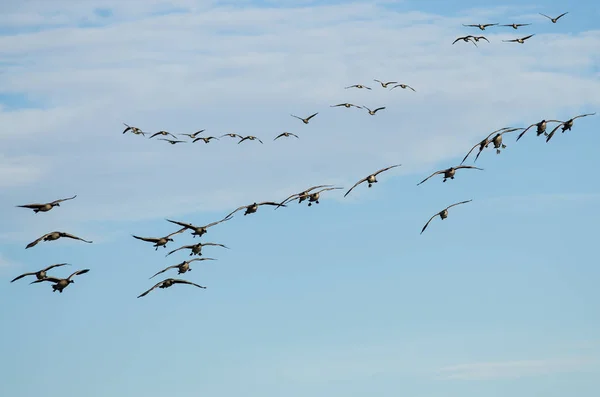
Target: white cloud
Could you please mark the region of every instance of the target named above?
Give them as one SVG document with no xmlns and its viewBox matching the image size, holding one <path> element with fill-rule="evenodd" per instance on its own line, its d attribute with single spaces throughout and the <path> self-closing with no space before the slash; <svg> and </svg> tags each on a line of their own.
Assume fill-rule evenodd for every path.
<svg viewBox="0 0 600 397">
<path fill-rule="evenodd" d="M 18 2 L 0 6 L 5 19 L 19 14 L 22 25 L 51 24 L 58 17 L 61 27 L 0 38 L 0 54 L 7 63 L 0 84 L 6 92 L 19 93 L 43 105 L 41 109 L 0 110 L 1 137 L 6 154 L 0 161 L 12 164 L 14 171 L 0 173 L 0 185 L 13 188 L 0 202 L 4 209 L 21 202 L 39 201 L 48 196 L 79 195 L 61 215 L 66 224 L 75 226 L 78 221 L 95 220 L 160 218 L 196 211 L 225 211 L 254 201 L 278 199 L 317 183 L 338 183 L 347 188 L 367 172 L 394 163 L 404 164 L 394 175 L 416 172 L 425 173 L 438 162 L 453 163 L 484 133 L 507 125 L 529 124 L 543 118 L 564 118 L 580 111 L 596 110 L 600 104 L 600 82 L 595 75 L 599 62 L 600 30 L 564 35 L 540 32 L 524 46 L 499 42 L 515 35 L 509 30 L 491 30 L 485 34 L 492 41 L 478 46 L 450 43 L 467 29 L 460 26 L 484 14 L 491 19 L 506 15 L 507 9 L 473 10 L 457 19 L 418 12 L 401 13 L 368 2 L 292 8 L 216 7 L 209 2 L 181 1 L 173 3 L 192 12 L 153 16 L 162 1 L 90 2 Z M 256 135 L 266 143 L 246 142 L 240 145 L 226 137 L 217 142 L 175 145 L 122 133 L 122 121 L 153 131 L 191 132 L 204 127 L 208 136 L 231 132 Z M 77 25 L 97 7 L 113 8 L 113 16 L 103 19 L 103 26 L 79 29 Z M 358 109 L 331 109 L 329 105 L 345 101 L 388 108 L 373 117 Z M 372 79 L 397 79 L 416 88 L 417 92 L 397 89 L 388 93 Z M 290 113 L 304 115 L 320 111 L 308 126 L 290 117 Z M 298 134 L 300 139 L 271 141 L 275 135 L 287 130 Z M 342 89 L 357 82 L 373 86 L 373 91 Z M 22 214 L 6 214 L 8 224 L 21 222 Z M 534 11 L 512 9 L 515 14 Z M 580 123 L 595 122 L 590 117 Z"/>
</svg>

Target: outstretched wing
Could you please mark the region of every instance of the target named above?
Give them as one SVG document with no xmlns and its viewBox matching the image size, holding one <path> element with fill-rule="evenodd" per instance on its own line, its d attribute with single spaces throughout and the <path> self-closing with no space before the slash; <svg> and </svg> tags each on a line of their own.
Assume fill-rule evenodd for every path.
<svg viewBox="0 0 600 397">
<path fill-rule="evenodd" d="M 367 177 L 365 177 L 354 184 L 344 195 L 345 198 L 355 187 L 364 182 L 369 178 Z"/>
<path fill-rule="evenodd" d="M 182 228 L 172 233 L 171 233 L 164 237 L 167 238 L 169 238 L 173 236 L 174 235 L 184 232 L 187 228 L 186 227 L 182 227 Z"/>
<path fill-rule="evenodd" d="M 448 209 L 458 205 L 464 204 L 472 201 L 472 199 L 470 200 L 468 200 L 455 203 L 450 205 L 451 206 L 446 207 L 446 210 L 448 210 Z"/>
<path fill-rule="evenodd" d="M 53 201 L 52 203 L 51 201 L 51 204 L 55 204 L 70 200 L 71 200 L 77 197 L 77 195 L 74 195 L 74 196 L 67 198 L 65 198 Z"/>
<path fill-rule="evenodd" d="M 86 243 L 93 243 L 93 241 L 86 240 L 82 238 L 76 236 L 69 233 L 63 232 L 59 232 L 61 237 L 74 239 L 77 240 L 82 241 Z"/>
<path fill-rule="evenodd" d="M 306 118 L 306 121 L 308 121 L 314 117 L 319 113 L 317 112 L 313 114 Z"/>
<path fill-rule="evenodd" d="M 155 243 L 159 241 L 160 239 L 161 238 L 149 237 L 142 237 L 134 235 L 131 236 L 139 240 L 141 240 L 146 242 L 150 242 Z"/>
<path fill-rule="evenodd" d="M 226 217 L 218 221 L 213 222 L 208 224 L 204 226 L 204 228 L 208 228 L 214 226 L 218 224 L 229 220 L 233 218 L 230 216 L 231 217 Z"/>
<path fill-rule="evenodd" d="M 222 244 L 216 243 L 202 243 L 201 246 L 217 246 L 222 247 L 228 249 L 230 248 Z"/>
<path fill-rule="evenodd" d="M 259 206 L 265 205 L 278 206 L 281 204 L 279 203 L 274 202 L 266 201 L 268 202 L 263 202 L 256 204 Z"/>
<path fill-rule="evenodd" d="M 472 152 L 474 149 L 480 146 L 481 146 L 481 142 L 476 144 L 475 144 L 469 151 L 465 156 L 461 162 L 460 165 L 461 165 L 465 162 L 468 157 Z"/>
<path fill-rule="evenodd" d="M 165 257 L 169 256 L 169 255 L 173 254 L 173 253 L 183 249 L 191 249 L 196 245 L 186 245 L 173 250 L 166 254 Z"/>
<path fill-rule="evenodd" d="M 16 277 L 10 281 L 11 283 L 18 280 L 22 278 L 30 275 L 35 275 L 36 273 L 34 272 L 30 272 L 32 273 L 25 273 L 20 275 Z"/>
<path fill-rule="evenodd" d="M 70 275 L 67 279 L 68 280 L 75 276 L 87 273 L 91 269 L 84 269 L 76 271 Z"/>
<path fill-rule="evenodd" d="M 206 287 L 205 287 L 189 281 L 180 279 L 172 279 L 172 282 L 175 284 L 187 284 L 195 286 L 199 288 L 206 289 Z"/>
<path fill-rule="evenodd" d="M 561 122 L 553 129 L 552 130 L 548 135 L 546 139 L 546 142 L 550 142 L 549 141 L 553 136 L 558 129 L 566 123 L 562 122 Z"/>
<path fill-rule="evenodd" d="M 153 290 L 158 287 L 167 280 L 164 280 L 156 284 L 151 288 L 138 296 L 137 298 L 143 297 L 145 296 Z"/>
<path fill-rule="evenodd" d="M 248 208 L 250 206 L 242 206 L 238 207 L 238 208 L 227 215 L 226 218 L 228 218 L 238 211 L 240 211 L 240 210 Z"/>
<path fill-rule="evenodd" d="M 26 249 L 33 247 L 36 245 L 45 238 L 49 235 L 51 234 L 49 233 L 46 234 L 33 241 L 26 246 Z"/>
<path fill-rule="evenodd" d="M 437 213 L 431 217 L 423 227 L 420 233 L 421 234 L 423 233 L 428 226 L 431 221 L 437 216 L 440 214 L 438 213 Z"/>
<path fill-rule="evenodd" d="M 435 172 L 423 180 L 419 183 L 418 182 L 417 186 L 423 183 L 434 176 L 445 172 L 445 170 L 440 170 Z"/>
<path fill-rule="evenodd" d="M 61 263 L 59 264 L 54 264 L 47 267 L 42 270 L 42 271 L 46 272 L 56 267 L 62 267 L 60 266 L 70 265 L 67 263 Z"/>
<path fill-rule="evenodd" d="M 158 275 L 163 273 L 170 269 L 176 268 L 180 265 L 172 265 L 158 272 L 151 277 L 149 279 L 153 278 Z"/>
</svg>

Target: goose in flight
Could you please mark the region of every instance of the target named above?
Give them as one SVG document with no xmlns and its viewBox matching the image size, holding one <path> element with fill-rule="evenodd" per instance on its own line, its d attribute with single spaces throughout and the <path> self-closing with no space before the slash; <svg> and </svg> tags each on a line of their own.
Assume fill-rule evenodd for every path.
<svg viewBox="0 0 600 397">
<path fill-rule="evenodd" d="M 560 122 L 548 135 L 546 139 L 546 143 L 547 142 L 551 139 L 554 134 L 558 129 L 558 128 L 562 127 L 562 131 L 561 132 L 563 133 L 568 130 L 571 130 L 575 120 L 579 118 L 589 116 L 597 114 L 595 112 L 593 113 L 579 115 L 568 120 L 564 122 Z"/>
<path fill-rule="evenodd" d="M 500 154 L 501 153 L 501 149 L 505 149 L 507 147 L 506 146 L 503 142 L 503 135 L 507 133 L 509 133 L 520 130 L 523 130 L 523 128 L 512 128 L 497 133 L 489 142 L 488 145 L 491 143 L 496 150 L 496 154 Z M 481 152 L 477 154 L 479 155 Z"/>
<path fill-rule="evenodd" d="M 476 27 L 483 31 L 488 27 L 498 25 L 498 23 L 493 23 L 491 24 L 463 24 L 463 26 L 468 27 Z"/>
<path fill-rule="evenodd" d="M 212 139 L 219 140 L 219 138 L 212 136 L 208 136 L 210 137 L 198 137 L 194 139 L 193 139 L 192 143 L 194 143 L 200 140 L 201 140 L 205 143 L 209 143 Z"/>
<path fill-rule="evenodd" d="M 27 245 L 26 249 L 33 247 L 42 241 L 54 241 L 60 238 L 68 238 L 77 240 L 82 241 L 86 243 L 91 243 L 94 241 L 89 241 L 65 232 L 53 231 L 42 236 Z"/>
<path fill-rule="evenodd" d="M 145 297 L 148 293 L 157 288 L 168 288 L 176 284 L 187 284 L 195 286 L 199 288 L 206 289 L 206 287 L 197 284 L 186 280 L 169 278 L 158 283 L 148 290 L 138 296 L 137 298 Z"/>
<path fill-rule="evenodd" d="M 340 187 L 327 187 L 329 188 L 324 188 L 315 192 L 311 193 L 309 193 L 307 197 L 308 199 L 308 207 L 312 206 L 312 203 L 319 204 L 319 201 L 321 193 L 326 191 L 342 189 L 344 188 Z"/>
<path fill-rule="evenodd" d="M 39 280 L 47 278 L 47 272 L 52 269 L 56 267 L 62 267 L 60 266 L 70 265 L 66 263 L 61 263 L 59 264 L 54 264 L 36 272 L 30 272 L 22 274 L 16 277 L 12 280 L 10 281 L 11 283 L 20 279 L 27 276 L 34 275 L 35 275 L 36 279 Z"/>
<path fill-rule="evenodd" d="M 464 165 L 458 165 L 460 166 L 452 167 L 443 170 L 437 171 L 432 174 L 419 183 L 418 182 L 417 186 L 423 183 L 432 177 L 439 174 L 443 174 L 444 177 L 442 182 L 446 182 L 447 179 L 454 179 L 455 174 L 457 170 L 462 169 L 469 169 L 484 170 L 482 169 L 474 166 Z"/>
<path fill-rule="evenodd" d="M 186 141 L 180 140 L 173 140 L 169 139 L 159 138 L 158 140 L 166 141 L 173 145 L 179 143 L 187 143 Z"/>
<path fill-rule="evenodd" d="M 283 204 L 285 204 L 296 199 L 298 199 L 298 204 L 302 203 L 302 202 L 308 198 L 310 192 L 316 189 L 334 186 L 332 185 L 317 185 L 303 191 L 302 192 L 291 195 L 284 200 L 280 203 L 279 203 L 275 209 L 279 208 L 281 206 L 286 206 Z"/>
<path fill-rule="evenodd" d="M 244 215 L 244 216 L 247 215 L 251 214 L 256 213 L 259 207 L 260 206 L 264 205 L 279 206 L 283 206 L 285 207 L 287 205 L 281 205 L 278 203 L 267 201 L 266 202 L 254 203 L 245 206 L 241 206 L 236 209 L 226 216 L 228 217 L 232 215 L 236 212 L 241 210 L 245 210 Z"/>
<path fill-rule="evenodd" d="M 504 42 L 514 42 L 522 44 L 524 44 L 526 40 L 534 36 L 536 34 L 531 34 L 531 35 L 521 38 L 519 38 L 511 40 L 501 40 Z"/>
<path fill-rule="evenodd" d="M 181 134 L 181 135 L 189 137 L 191 139 L 196 139 L 198 135 L 205 131 L 205 129 L 203 129 L 198 131 L 197 131 L 192 134 Z"/>
<path fill-rule="evenodd" d="M 532 24 L 529 23 L 525 24 L 520 24 L 514 23 L 512 24 L 507 24 L 501 25 L 499 26 L 511 27 L 516 30 L 520 27 L 524 26 L 528 26 Z"/>
<path fill-rule="evenodd" d="M 465 162 L 468 157 L 472 152 L 474 150 L 479 147 L 479 151 L 474 161 L 475 163 L 476 161 L 483 150 L 488 146 L 490 142 L 490 138 L 493 134 L 498 132 L 501 131 L 508 130 L 511 128 L 507 127 L 504 127 L 491 133 L 484 139 L 478 143 L 473 146 L 465 156 L 461 162 L 460 165 L 461 165 Z"/>
<path fill-rule="evenodd" d="M 403 89 L 407 89 L 407 88 L 415 92 L 416 92 L 416 90 L 410 86 L 405 84 L 398 84 L 390 88 L 390 91 L 394 89 L 395 88 L 399 87 Z"/>
<path fill-rule="evenodd" d="M 228 249 L 230 248 L 222 244 L 214 243 L 209 243 L 198 243 L 196 244 L 183 246 L 171 251 L 164 256 L 166 257 L 180 250 L 187 249 L 191 250 L 189 256 L 197 255 L 200 256 L 202 255 L 202 247 L 207 246 L 219 246 Z"/>
<path fill-rule="evenodd" d="M 128 124 L 123 123 L 126 127 L 123 132 L 123 134 L 124 134 L 129 131 L 134 134 L 139 135 L 145 136 L 145 132 L 144 132 L 139 128 L 132 126 L 126 125 Z"/>
<path fill-rule="evenodd" d="M 167 131 L 161 130 L 151 135 L 149 138 L 150 139 L 160 135 L 163 136 L 170 136 L 174 138 L 175 139 L 177 139 L 177 137 L 173 134 Z"/>
<path fill-rule="evenodd" d="M 357 84 L 353 85 L 345 87 L 345 89 L 353 88 L 364 89 L 371 90 L 371 88 L 363 85 L 361 84 Z"/>
<path fill-rule="evenodd" d="M 553 18 L 547 15 L 541 13 L 539 14 L 551 20 L 552 23 L 557 23 L 558 20 L 565 15 L 569 13 L 570 12 L 565 12 L 554 18 Z"/>
<path fill-rule="evenodd" d="M 197 237 L 201 237 L 207 233 L 207 229 L 211 227 L 226 221 L 232 219 L 232 217 L 226 217 L 218 221 L 213 222 L 203 226 L 196 226 L 192 224 L 166 219 L 169 222 L 180 226 L 184 228 L 192 231 L 193 238 Z"/>
<path fill-rule="evenodd" d="M 190 263 L 196 261 L 215 260 L 217 259 L 209 258 L 193 258 L 195 259 L 186 260 L 178 264 L 170 266 L 158 272 L 151 277 L 149 278 L 151 279 L 158 275 L 163 273 L 171 269 L 175 269 L 175 268 L 179 269 L 177 274 L 182 274 L 192 270 L 190 267 Z"/>
<path fill-rule="evenodd" d="M 386 108 L 384 105 L 384 107 L 380 107 L 373 110 L 372 110 L 367 107 L 363 105 L 363 108 L 367 110 L 370 115 L 374 116 L 376 113 L 377 112 Z"/>
<path fill-rule="evenodd" d="M 49 211 L 55 207 L 60 207 L 60 203 L 66 201 L 71 200 L 77 197 L 75 194 L 74 196 L 67 198 L 55 200 L 51 202 L 45 203 L 37 203 L 31 204 L 19 205 L 16 207 L 31 209 L 36 213 L 41 212 L 45 212 Z"/>
<path fill-rule="evenodd" d="M 242 139 L 244 138 L 240 135 L 236 133 L 228 133 L 223 135 L 219 138 L 227 137 L 234 138 Z"/>
<path fill-rule="evenodd" d="M 300 138 L 296 135 L 292 133 L 288 132 L 283 132 L 274 138 L 274 140 L 278 140 L 276 139 L 283 137 L 288 137 L 293 136 L 299 139 Z"/>
<path fill-rule="evenodd" d="M 475 42 L 479 42 L 479 40 L 484 40 L 488 42 L 489 44 L 489 40 L 484 36 L 474 36 L 472 37 Z"/>
<path fill-rule="evenodd" d="M 452 44 L 453 45 L 457 42 L 461 40 L 465 42 L 469 42 L 473 43 L 476 47 L 478 47 L 475 41 L 473 41 L 474 36 L 470 35 L 466 35 L 468 36 L 459 37 L 454 40 Z"/>
<path fill-rule="evenodd" d="M 258 138 L 254 136 L 249 135 L 249 136 L 244 137 L 237 143 L 239 144 L 243 142 L 243 141 L 250 140 L 254 141 L 255 140 L 259 141 L 262 145 L 264 143 Z"/>
<path fill-rule="evenodd" d="M 60 294 L 66 287 L 75 281 L 71 279 L 75 276 L 87 273 L 91 269 L 82 269 L 72 273 L 69 277 L 65 278 L 47 277 L 42 279 L 38 279 L 30 283 L 31 284 L 38 283 L 46 281 L 54 283 L 52 286 L 54 292 L 58 290 Z"/>
<path fill-rule="evenodd" d="M 291 114 L 291 116 L 300 120 L 305 124 L 308 124 L 311 119 L 317 115 L 318 115 L 318 112 L 315 113 L 305 118 L 302 118 L 298 116 Z"/>
<path fill-rule="evenodd" d="M 401 166 L 401 164 L 397 164 L 399 165 L 393 165 L 379 170 L 372 174 L 371 174 L 355 183 L 355 185 L 350 188 L 345 194 L 344 197 L 345 197 L 356 187 L 360 184 L 364 182 L 368 182 L 368 187 L 371 188 L 373 184 L 378 182 L 376 178 L 377 175 L 383 172 L 393 168 Z"/>
<path fill-rule="evenodd" d="M 341 103 L 336 105 L 332 105 L 329 107 L 342 107 L 342 106 L 346 108 L 355 107 L 360 109 L 361 108 L 363 107 L 359 106 L 349 103 Z"/>
<path fill-rule="evenodd" d="M 464 204 L 473 201 L 471 200 L 466 200 L 468 201 L 463 201 L 456 203 L 453 204 L 447 207 L 438 213 L 434 214 L 427 222 L 422 229 L 420 234 L 422 234 L 428 226 L 431 221 L 437 216 L 438 216 L 443 220 L 447 218 L 448 216 L 448 209 L 458 205 Z"/>
<path fill-rule="evenodd" d="M 389 84 L 396 84 L 397 82 L 395 81 L 383 82 L 379 80 L 375 79 L 374 80 L 375 82 L 379 82 L 383 88 L 387 88 Z"/>
<path fill-rule="evenodd" d="M 523 130 L 518 136 L 516 140 L 517 141 L 530 129 L 533 127 L 536 127 L 536 132 L 537 136 L 543 135 L 547 136 L 548 135 L 546 131 L 547 125 L 547 123 L 554 122 L 559 123 L 562 121 L 556 120 L 546 120 L 544 119 L 537 123 L 532 124 Z"/>
<path fill-rule="evenodd" d="M 165 249 L 168 242 L 173 242 L 174 240 L 171 236 L 181 233 L 187 229 L 184 226 L 183 228 L 168 235 L 163 237 L 141 237 L 134 235 L 131 236 L 137 239 L 146 242 L 151 242 L 155 248 L 155 252 L 161 246 Z"/>
</svg>

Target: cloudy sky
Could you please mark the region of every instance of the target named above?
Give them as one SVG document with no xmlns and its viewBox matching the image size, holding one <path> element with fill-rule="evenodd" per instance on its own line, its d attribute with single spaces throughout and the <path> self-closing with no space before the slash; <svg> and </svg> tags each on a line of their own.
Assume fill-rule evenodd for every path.
<svg viewBox="0 0 600 397">
<path fill-rule="evenodd" d="M 442 184 L 440 176 L 415 186 L 430 173 L 458 164 L 470 148 L 491 132 L 503 127 L 526 127 L 543 119 L 563 119 L 600 110 L 600 10 L 589 0 L 568 8 L 558 1 L 523 2 L 461 1 L 291 1 L 24 0 L 0 2 L 0 282 L 0 317 L 3 331 L 0 348 L 0 390 L 11 396 L 196 396 L 200 393 L 222 396 L 393 396 L 438 397 L 564 396 L 576 390 L 579 397 L 595 397 L 600 386 L 600 300 L 595 243 L 600 197 L 597 154 L 600 114 L 575 120 L 572 131 L 557 133 L 548 144 L 532 130 L 516 143 L 516 132 L 504 135 L 505 149 L 498 156 L 488 147 L 475 164 L 484 170 L 459 170 L 455 179 Z M 205 247 L 204 255 L 218 260 L 192 263 L 193 272 L 179 276 L 174 269 L 148 281 L 151 274 L 189 258 L 183 251 L 164 258 L 171 249 L 195 242 L 189 232 L 178 234 L 165 250 L 130 236 L 160 237 L 178 229 L 164 218 L 204 225 L 252 202 L 279 201 L 312 185 L 327 184 L 348 188 L 371 172 L 393 164 L 403 165 L 380 175 L 372 189 L 362 184 L 344 198 L 344 190 L 324 192 L 319 204 L 260 209 L 256 214 L 234 218 L 209 230 L 201 241 L 225 244 L 231 249 Z M 264 142 L 221 139 L 175 144 L 123 132 L 123 122 L 153 133 L 164 129 L 177 135 L 206 129 L 201 136 L 254 135 Z M 29 286 L 32 277 L 9 283 L 15 276 L 62 261 L 72 265 L 51 271 L 60 278 L 82 268 L 92 269 L 59 295 L 48 282 Z M 95 241 L 91 244 L 62 239 L 25 250 L 26 244 L 55 229 Z M 204 291 L 185 284 L 135 297 L 165 277 L 181 277 L 207 287 Z M 14 206 L 74 196 L 78 197 L 45 214 Z M 452 203 L 472 199 L 471 203 L 451 209 L 447 220 L 434 219 L 424 234 L 418 235 L 427 219 Z M 530 22 L 519 30 L 495 25 L 483 31 L 462 24 Z M 330 107 L 343 102 L 384 109 L 371 116 L 365 109 Z M 407 84 L 416 89 L 385 89 L 373 79 Z M 467 34 L 486 35 L 477 45 L 453 40 Z M 291 116 L 317 113 L 307 125 Z M 525 44 L 502 42 L 535 33 Z M 538 13 L 554 16 L 570 11 L 555 24 Z M 273 139 L 285 130 L 300 137 Z M 372 90 L 343 88 L 355 84 L 367 85 Z"/>
</svg>

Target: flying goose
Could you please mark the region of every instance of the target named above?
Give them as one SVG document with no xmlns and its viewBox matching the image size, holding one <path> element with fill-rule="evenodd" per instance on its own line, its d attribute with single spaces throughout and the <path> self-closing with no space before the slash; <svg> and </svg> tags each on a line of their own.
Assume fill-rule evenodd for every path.
<svg viewBox="0 0 600 397">
<path fill-rule="evenodd" d="M 61 263 L 59 264 L 54 264 L 36 272 L 25 273 L 20 275 L 16 277 L 12 280 L 10 281 L 11 283 L 20 279 L 27 276 L 34 275 L 37 277 L 35 278 L 39 280 L 47 278 L 47 271 L 48 271 L 56 267 L 64 266 L 69 264 L 65 263 Z"/>
<path fill-rule="evenodd" d="M 477 159 L 483 150 L 488 146 L 490 142 L 490 138 L 493 134 L 498 132 L 501 131 L 510 129 L 509 127 L 505 127 L 500 129 L 499 129 L 491 133 L 484 139 L 478 143 L 473 146 L 466 155 L 461 162 L 460 165 L 462 165 L 475 148 L 479 148 L 479 151 L 476 157 L 474 163 Z"/>
<path fill-rule="evenodd" d="M 190 263 L 196 261 L 215 260 L 217 259 L 209 258 L 196 258 L 188 260 L 187 260 L 175 265 L 170 266 L 160 271 L 153 275 L 150 279 L 171 269 L 177 268 L 178 269 L 178 273 L 176 274 L 182 274 L 192 270 L 190 267 Z"/>
<path fill-rule="evenodd" d="M 595 111 L 594 113 L 586 114 L 579 115 L 568 120 L 564 122 L 560 122 L 548 135 L 546 139 L 546 143 L 547 142 L 551 139 L 554 134 L 558 129 L 558 128 L 562 127 L 562 131 L 561 132 L 563 133 L 568 130 L 571 130 L 572 127 L 575 119 L 592 115 L 596 115 Z"/>
<path fill-rule="evenodd" d="M 200 237 L 207 233 L 207 229 L 218 224 L 232 219 L 232 217 L 226 217 L 218 221 L 213 222 L 203 226 L 196 226 L 192 224 L 166 219 L 169 222 L 181 226 L 185 229 L 188 229 L 192 231 L 193 239 L 197 236 Z"/>
<path fill-rule="evenodd" d="M 65 278 L 47 277 L 42 279 L 38 279 L 30 283 L 31 284 L 46 281 L 54 283 L 52 286 L 54 292 L 58 290 L 60 294 L 69 284 L 74 283 L 74 280 L 72 280 L 72 277 L 83 274 L 87 273 L 91 269 L 82 269 L 72 273 L 69 277 Z"/>
<path fill-rule="evenodd" d="M 41 203 L 43 204 L 38 203 L 22 205 L 15 206 L 17 207 L 31 209 L 36 213 L 41 212 L 46 212 L 50 210 L 55 207 L 60 207 L 60 203 L 66 201 L 71 200 L 77 197 L 77 195 L 67 198 L 61 199 L 46 203 Z"/>
<path fill-rule="evenodd" d="M 457 42 L 461 40 L 465 42 L 469 42 L 473 43 L 476 47 L 478 47 L 476 43 L 472 40 L 474 36 L 470 35 L 466 35 L 468 36 L 459 37 L 454 40 L 452 44 L 453 45 Z"/>
<path fill-rule="evenodd" d="M 123 132 L 123 134 L 124 134 L 129 131 L 131 131 L 133 134 L 145 136 L 145 132 L 144 132 L 139 128 L 132 126 L 126 125 L 128 124 L 123 123 L 126 127 Z"/>
<path fill-rule="evenodd" d="M 369 114 L 373 116 L 380 110 L 382 110 L 386 108 L 385 106 L 383 107 L 376 108 L 375 110 L 372 110 L 367 107 L 363 105 L 363 108 L 367 110 Z"/>
<path fill-rule="evenodd" d="M 210 137 L 198 137 L 194 139 L 193 139 L 192 143 L 194 143 L 200 140 L 201 140 L 205 143 L 208 143 L 213 139 L 219 140 L 219 138 L 212 136 L 208 136 Z"/>
<path fill-rule="evenodd" d="M 440 216 L 442 220 L 446 219 L 448 216 L 448 209 L 458 205 L 467 203 L 473 201 L 471 200 L 466 200 L 468 201 L 464 201 L 452 204 L 441 211 L 432 216 L 424 226 L 422 229 L 420 234 L 422 234 L 425 230 L 429 224 L 436 216 Z"/>
<path fill-rule="evenodd" d="M 360 109 L 361 108 L 363 107 L 359 106 L 349 103 L 341 103 L 336 105 L 332 105 L 329 107 L 340 107 L 342 106 L 346 108 L 355 107 Z"/>
<path fill-rule="evenodd" d="M 258 138 L 254 136 L 249 135 L 249 136 L 244 137 L 237 143 L 239 144 L 246 140 L 252 140 L 252 141 L 256 140 L 263 144 L 263 142 Z"/>
<path fill-rule="evenodd" d="M 335 190 L 340 189 L 344 189 L 341 187 L 327 187 L 329 188 L 324 188 L 316 192 L 308 194 L 307 199 L 308 197 L 308 207 L 312 206 L 312 202 L 313 203 L 319 204 L 320 194 L 325 191 Z"/>
<path fill-rule="evenodd" d="M 490 24 L 467 24 L 469 25 L 463 24 L 463 26 L 468 27 L 476 27 L 483 31 L 488 27 L 498 25 L 498 23 L 494 23 Z"/>
<path fill-rule="evenodd" d="M 363 85 L 361 84 L 354 84 L 356 85 L 352 85 L 344 88 L 347 89 L 351 88 L 366 89 L 371 90 L 371 88 Z"/>
<path fill-rule="evenodd" d="M 172 236 L 181 233 L 187 229 L 184 226 L 183 228 L 168 235 L 163 237 L 141 237 L 134 235 L 131 236 L 135 238 L 142 241 L 154 243 L 153 246 L 155 246 L 155 251 L 161 246 L 165 249 L 168 242 L 173 242 L 174 240 L 170 237 Z"/>
<path fill-rule="evenodd" d="M 179 279 L 168 278 L 158 283 L 151 288 L 140 295 L 137 298 L 143 297 L 156 288 L 168 288 L 175 284 L 187 284 L 195 286 L 199 288 L 206 289 L 206 287 L 190 282 L 185 280 Z"/>
<path fill-rule="evenodd" d="M 541 13 L 539 14 L 551 20 L 553 24 L 554 23 L 558 23 L 556 22 L 563 16 L 569 13 L 570 12 L 565 12 L 555 18 L 553 18 L 547 15 Z"/>
<path fill-rule="evenodd" d="M 507 24 L 501 25 L 499 26 L 511 27 L 516 30 L 520 27 L 525 26 L 531 25 L 530 23 L 524 24 L 520 24 L 515 23 L 511 24 Z"/>
<path fill-rule="evenodd" d="M 308 124 L 310 120 L 311 119 L 319 113 L 317 112 L 305 118 L 302 118 L 298 116 L 291 114 L 291 116 L 300 120 L 305 124 Z"/>
<path fill-rule="evenodd" d="M 379 170 L 372 174 L 371 174 L 355 183 L 355 185 L 350 188 L 345 194 L 344 197 L 345 197 L 356 187 L 360 184 L 364 182 L 368 182 L 368 187 L 371 188 L 373 184 L 378 182 L 376 178 L 377 175 L 383 172 L 396 167 L 401 166 L 401 164 L 397 164 L 399 165 L 393 165 Z"/>
<path fill-rule="evenodd" d="M 205 246 L 217 246 L 229 249 L 228 247 L 222 244 L 214 243 L 198 243 L 196 244 L 183 246 L 171 251 L 164 256 L 166 257 L 180 250 L 185 249 L 190 249 L 190 256 L 196 255 L 201 256 L 202 254 L 202 247 Z"/>
<path fill-rule="evenodd" d="M 410 86 L 405 84 L 398 84 L 390 88 L 390 91 L 394 89 L 395 88 L 399 87 L 403 89 L 409 88 L 415 92 L 416 92 L 416 90 Z"/>
<path fill-rule="evenodd" d="M 448 169 L 437 171 L 432 174 L 419 183 L 418 182 L 417 186 L 423 183 L 432 177 L 439 174 L 444 174 L 444 177 L 442 182 L 446 182 L 447 179 L 454 179 L 455 174 L 457 170 L 463 168 L 467 169 L 471 169 L 484 170 L 482 169 L 477 167 L 466 165 L 458 165 L 460 166 L 452 167 L 448 168 Z"/>
<path fill-rule="evenodd" d="M 536 127 L 537 127 L 536 133 L 538 137 L 539 136 L 543 134 L 546 136 L 548 135 L 546 131 L 547 125 L 547 123 L 553 122 L 560 123 L 562 122 L 559 120 L 546 120 L 544 119 L 537 123 L 532 124 L 523 130 L 519 135 L 516 140 L 517 141 L 530 129 L 535 126 Z"/>
<path fill-rule="evenodd" d="M 240 135 L 236 133 L 228 133 L 223 135 L 219 138 L 228 137 L 233 138 L 237 138 L 241 139 L 244 138 Z"/>
<path fill-rule="evenodd" d="M 526 40 L 534 36 L 536 34 L 531 34 L 531 35 L 521 38 L 519 38 L 511 40 L 501 40 L 504 42 L 514 42 L 524 44 Z"/>
<path fill-rule="evenodd" d="M 479 40 L 484 40 L 488 42 L 489 44 L 489 40 L 484 36 L 474 36 L 472 37 L 475 42 L 479 42 Z"/>
<path fill-rule="evenodd" d="M 53 231 L 42 236 L 27 245 L 26 249 L 33 247 L 42 241 L 52 241 L 57 240 L 62 237 L 65 238 L 69 238 L 82 241 L 86 243 L 91 243 L 94 241 L 89 241 L 65 232 Z"/>
<path fill-rule="evenodd" d="M 254 203 L 249 205 L 239 207 L 228 215 L 226 216 L 228 217 L 232 215 L 236 212 L 240 210 L 245 209 L 244 216 L 250 214 L 256 213 L 258 209 L 259 206 L 266 205 L 279 206 L 283 206 L 285 207 L 287 205 L 280 205 L 279 203 L 271 202 L 262 202 L 258 203 Z"/>
<path fill-rule="evenodd" d="M 180 140 L 175 140 L 159 138 L 158 140 L 161 140 L 169 142 L 170 144 L 183 143 L 187 143 L 186 141 Z"/>
<path fill-rule="evenodd" d="M 179 134 L 181 135 L 189 137 L 191 139 L 196 139 L 198 135 L 205 131 L 205 129 L 203 129 L 198 131 L 197 131 L 192 134 Z"/>
<path fill-rule="evenodd" d="M 375 82 L 379 82 L 383 88 L 387 88 L 388 85 L 392 84 L 396 84 L 397 82 L 395 81 L 383 82 L 379 80 L 375 79 L 374 80 Z"/>
<path fill-rule="evenodd" d="M 149 139 L 150 139 L 159 135 L 166 136 L 171 136 L 176 139 L 178 138 L 173 134 L 167 131 L 162 130 L 160 131 L 159 131 L 150 136 Z"/>
<path fill-rule="evenodd" d="M 502 139 L 503 134 L 512 132 L 524 129 L 522 128 L 512 128 L 497 133 L 489 142 L 488 145 L 492 144 L 496 150 L 496 154 L 500 154 L 501 153 L 501 149 L 505 149 L 507 147 L 506 146 L 503 142 L 503 137 Z M 477 156 L 479 156 L 480 152 Z"/>
<path fill-rule="evenodd" d="M 274 138 L 274 140 L 278 140 L 276 139 L 283 137 L 288 137 L 293 136 L 299 139 L 300 138 L 296 135 L 292 133 L 288 132 L 283 132 Z"/>
<path fill-rule="evenodd" d="M 280 203 L 279 203 L 275 209 L 279 208 L 279 206 L 286 206 L 283 204 L 285 204 L 293 200 L 298 199 L 298 204 L 302 203 L 302 202 L 308 198 L 310 192 L 315 189 L 334 186 L 332 185 L 318 185 L 310 188 L 299 193 L 298 193 L 291 195 L 284 200 Z"/>
</svg>

